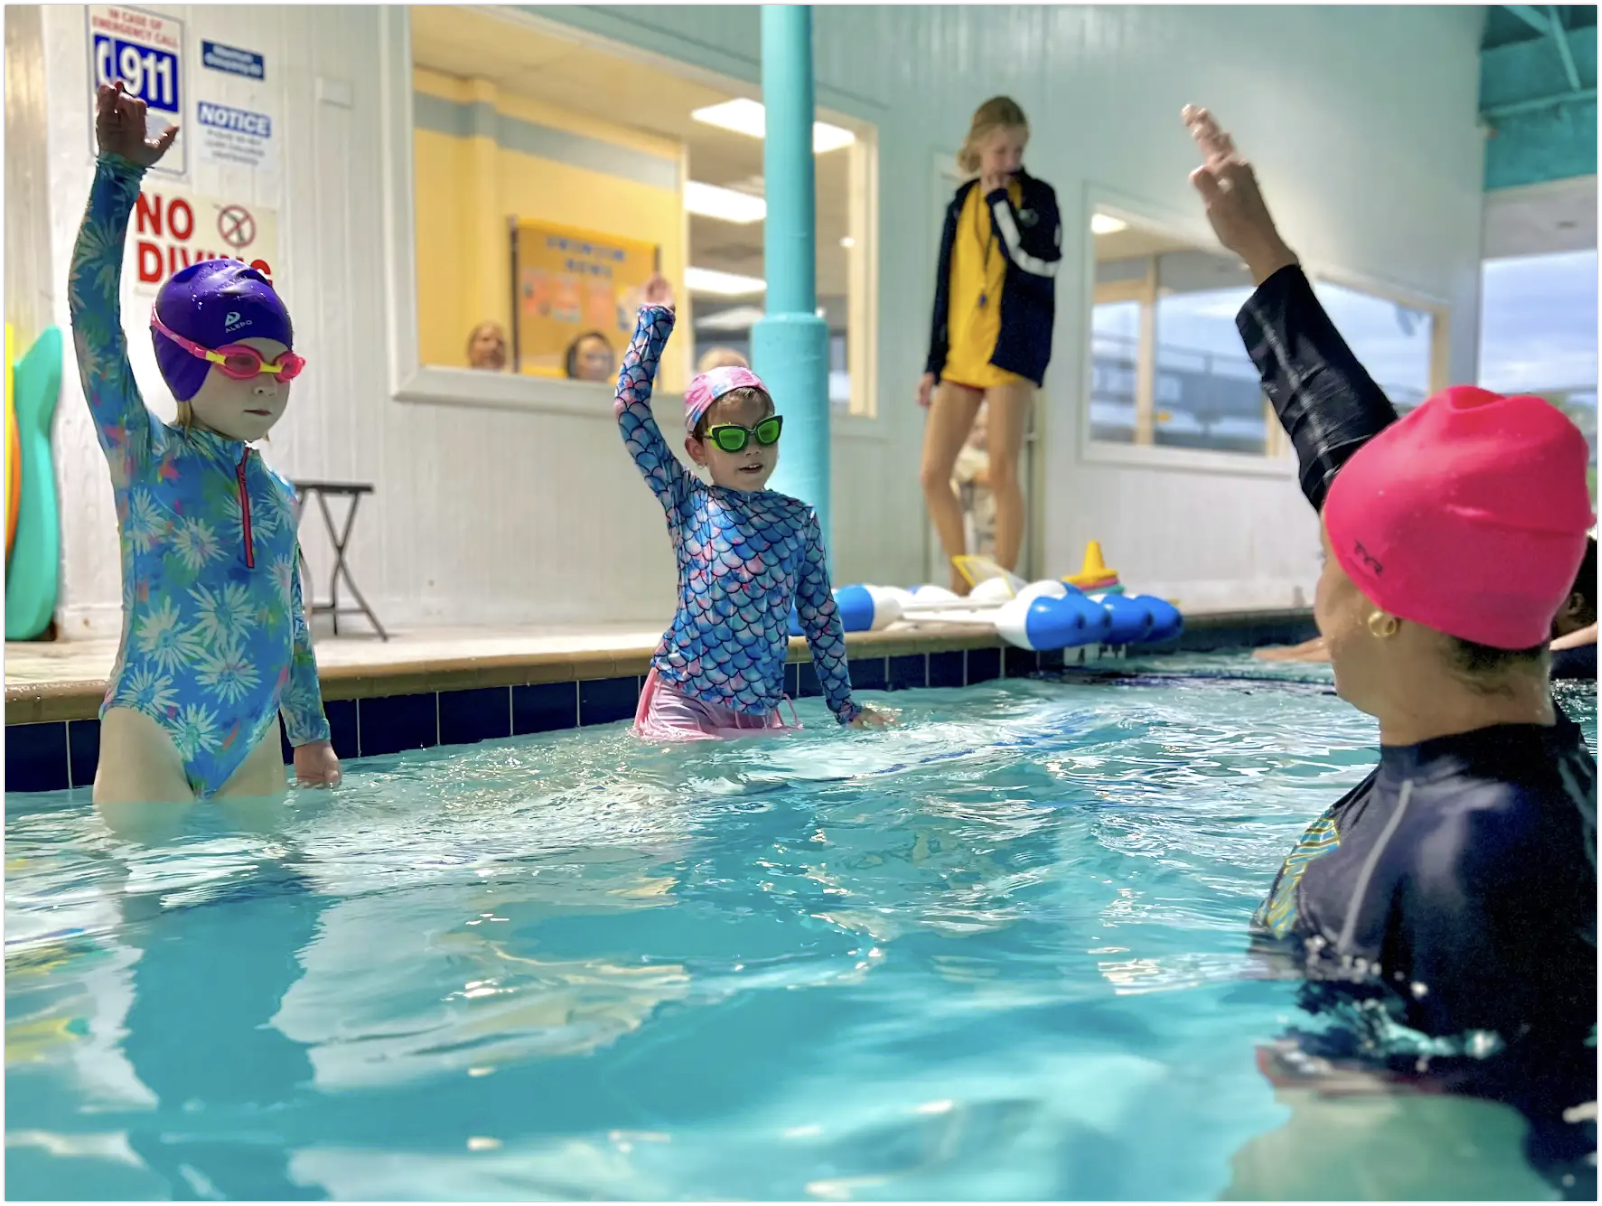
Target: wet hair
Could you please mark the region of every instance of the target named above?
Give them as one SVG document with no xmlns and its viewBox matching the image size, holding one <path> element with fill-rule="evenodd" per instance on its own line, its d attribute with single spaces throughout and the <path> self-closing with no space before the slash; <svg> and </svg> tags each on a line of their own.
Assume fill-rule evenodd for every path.
<svg viewBox="0 0 1602 1206">
<path fill-rule="evenodd" d="M 1505 676 L 1512 672 L 1522 672 L 1540 668 L 1548 654 L 1548 642 L 1533 647 L 1519 650 L 1509 650 L 1477 643 L 1450 636 L 1450 653 L 1453 669 L 1476 690 L 1485 694 L 1498 694 L 1506 689 Z"/>
<path fill-rule="evenodd" d="M 570 379 L 576 379 L 578 375 L 578 357 L 580 348 L 589 339 L 599 339 L 607 348 L 609 353 L 613 352 L 610 341 L 604 332 L 597 330 L 591 330 L 579 335 L 569 344 L 565 354 L 565 374 Z"/>
<path fill-rule="evenodd" d="M 763 390 L 752 386 L 742 386 L 730 390 L 718 398 L 698 419 L 691 433 L 696 440 L 704 440 L 709 429 L 712 410 L 725 401 L 736 402 L 752 399 L 760 400 L 764 406 L 764 418 L 769 417 L 777 411 L 770 395 Z"/>
<path fill-rule="evenodd" d="M 1027 134 L 1029 127 L 1027 119 L 1021 107 L 1008 96 L 995 96 L 980 105 L 973 115 L 970 128 L 957 158 L 959 169 L 970 174 L 978 172 L 980 164 L 980 144 L 994 130 L 1003 128 L 1023 130 Z"/>
</svg>

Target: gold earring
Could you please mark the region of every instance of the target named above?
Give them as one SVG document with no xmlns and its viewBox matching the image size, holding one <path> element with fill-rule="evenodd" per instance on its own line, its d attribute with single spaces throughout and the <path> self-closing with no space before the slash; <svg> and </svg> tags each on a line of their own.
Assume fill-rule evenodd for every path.
<svg viewBox="0 0 1602 1206">
<path fill-rule="evenodd" d="M 1388 639 L 1394 636 L 1399 629 L 1399 620 L 1394 616 L 1376 610 L 1368 619 L 1367 625 L 1372 635 L 1379 639 Z"/>
</svg>

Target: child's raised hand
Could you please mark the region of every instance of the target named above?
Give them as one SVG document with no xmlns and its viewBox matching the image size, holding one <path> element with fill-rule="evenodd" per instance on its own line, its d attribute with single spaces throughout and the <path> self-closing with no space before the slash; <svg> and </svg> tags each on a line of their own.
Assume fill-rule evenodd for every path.
<svg viewBox="0 0 1602 1206">
<path fill-rule="evenodd" d="M 664 276 L 657 274 L 651 277 L 644 287 L 642 303 L 647 306 L 663 307 L 673 309 L 675 304 L 671 285 Z"/>
<path fill-rule="evenodd" d="M 173 142 L 178 132 L 178 126 L 171 126 L 153 141 L 148 138 L 146 124 L 146 102 L 125 94 L 123 81 L 119 80 L 113 85 L 101 85 L 97 91 L 95 128 L 99 151 L 104 154 L 115 154 L 138 166 L 149 167 L 161 159 Z"/>
<path fill-rule="evenodd" d="M 863 704 L 857 716 L 849 722 L 851 727 L 860 729 L 865 728 L 881 729 L 895 725 L 897 715 L 894 711 L 871 704 Z"/>
</svg>

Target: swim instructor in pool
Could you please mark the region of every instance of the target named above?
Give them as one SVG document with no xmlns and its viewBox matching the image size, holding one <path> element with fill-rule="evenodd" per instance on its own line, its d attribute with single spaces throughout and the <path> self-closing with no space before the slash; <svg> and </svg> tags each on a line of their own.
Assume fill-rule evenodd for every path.
<svg viewBox="0 0 1602 1206">
<path fill-rule="evenodd" d="M 1328 645 L 1339 695 L 1379 722 L 1380 766 L 1312 825 L 1286 861 L 1253 924 L 1261 950 L 1289 955 L 1307 980 L 1303 1003 L 1338 1024 L 1265 1056 L 1265 1067 L 1281 1085 L 1357 1074 L 1385 1087 L 1504 1102 L 1527 1120 L 1526 1155 L 1567 1196 L 1594 1197 L 1597 987 L 1596 764 L 1580 733 L 1550 696 L 1548 639 L 1583 558 L 1593 517 L 1586 482 L 1587 446 L 1577 427 L 1547 402 L 1460 386 L 1444 390 L 1401 419 L 1338 335 L 1269 215 L 1252 170 L 1206 111 L 1187 108 L 1184 117 L 1205 159 L 1192 176 L 1219 240 L 1245 260 L 1258 287 L 1236 320 L 1268 396 L 1298 453 L 1302 491 L 1321 515 L 1325 560 L 1314 617 Z"/>
</svg>

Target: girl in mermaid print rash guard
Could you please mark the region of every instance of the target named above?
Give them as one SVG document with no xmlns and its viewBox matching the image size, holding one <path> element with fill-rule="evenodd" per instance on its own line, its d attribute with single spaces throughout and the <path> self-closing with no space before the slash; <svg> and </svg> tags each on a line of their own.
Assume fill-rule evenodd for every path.
<svg viewBox="0 0 1602 1206">
<path fill-rule="evenodd" d="M 251 449 L 284 414 L 290 383 L 306 363 L 291 351 L 294 333 L 284 304 L 262 273 L 232 260 L 206 260 L 178 272 L 161 288 L 152 315 L 152 336 L 161 373 L 179 404 L 178 424 L 167 425 L 146 409 L 133 376 L 120 319 L 119 290 L 127 229 L 145 171 L 166 153 L 177 127 L 147 142 L 144 103 L 124 94 L 121 81 L 97 91 L 96 131 L 100 157 L 71 265 L 69 301 L 81 379 L 100 443 L 109 462 L 119 522 L 124 610 L 122 642 L 102 709 L 101 748 L 93 795 L 97 804 L 162 803 L 276 794 L 286 786 L 277 720 L 283 713 L 300 783 L 333 786 L 341 774 L 331 743 L 301 594 L 292 488 Z"/>
<path fill-rule="evenodd" d="M 649 740 L 692 741 L 749 735 L 752 731 L 788 729 L 780 713 L 792 602 L 810 643 L 826 702 L 840 724 L 883 726 L 892 714 L 852 701 L 843 628 L 831 591 L 821 531 L 815 512 L 802 501 L 765 489 L 776 464 L 782 421 L 762 381 L 747 369 L 726 366 L 695 377 L 686 393 L 686 451 L 710 472 L 710 486 L 680 465 L 651 414 L 650 397 L 659 359 L 674 326 L 675 312 L 668 282 L 657 276 L 648 285 L 634 336 L 619 373 L 615 410 L 626 447 L 664 509 L 678 566 L 679 610 L 657 650 L 638 707 L 634 733 Z"/>
</svg>

